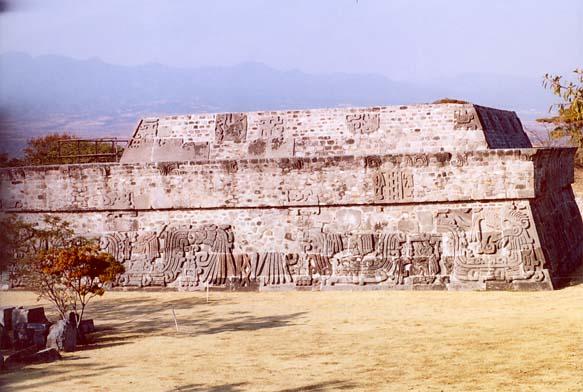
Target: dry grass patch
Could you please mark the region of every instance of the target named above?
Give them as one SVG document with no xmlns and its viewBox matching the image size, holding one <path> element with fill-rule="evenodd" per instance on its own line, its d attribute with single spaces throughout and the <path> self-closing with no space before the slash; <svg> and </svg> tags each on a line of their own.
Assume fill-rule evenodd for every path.
<svg viewBox="0 0 583 392">
<path fill-rule="evenodd" d="M 546 390 L 583 391 L 583 284 L 554 292 L 512 293 L 508 292 L 362 292 L 212 293 L 208 304 L 203 294 L 168 292 L 110 292 L 90 309 L 99 330 L 93 344 L 74 353 L 65 354 L 62 362 L 30 366 L 1 374 L 2 390 L 173 391 L 263 391 L 392 390 L 448 391 L 453 390 Z M 8 292 L 1 295 L 1 304 L 35 304 L 35 298 L 32 293 Z M 179 325 L 177 333 L 170 308 L 175 309 Z"/>
</svg>

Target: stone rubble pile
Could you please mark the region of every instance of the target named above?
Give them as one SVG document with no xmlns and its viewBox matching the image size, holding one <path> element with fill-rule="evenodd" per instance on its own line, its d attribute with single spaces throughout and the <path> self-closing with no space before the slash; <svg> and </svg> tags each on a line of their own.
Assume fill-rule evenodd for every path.
<svg viewBox="0 0 583 392">
<path fill-rule="evenodd" d="M 59 320 L 52 324 L 47 318 L 43 307 L 1 307 L 0 312 L 0 348 L 2 352 L 0 363 L 0 367 L 23 363 L 50 362 L 61 358 L 59 352 L 70 352 L 75 351 L 79 338 L 83 339 L 87 335 L 95 331 L 93 320 L 82 320 L 78 330 L 73 316 L 72 320 Z"/>
</svg>

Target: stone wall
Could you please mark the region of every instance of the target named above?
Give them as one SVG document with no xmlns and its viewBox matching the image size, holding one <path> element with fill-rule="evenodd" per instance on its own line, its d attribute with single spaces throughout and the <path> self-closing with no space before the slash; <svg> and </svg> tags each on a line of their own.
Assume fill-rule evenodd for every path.
<svg viewBox="0 0 583 392">
<path fill-rule="evenodd" d="M 396 153 L 440 152 L 447 146 L 448 151 L 470 151 L 491 148 L 527 148 L 531 146 L 518 118 L 515 113 L 466 104 L 445 104 L 441 105 L 419 105 L 340 109 L 325 109 L 265 112 L 206 114 L 143 119 L 138 126 L 128 149 L 122 159 L 122 163 L 173 161 L 197 161 L 235 159 L 290 157 L 315 157 L 353 155 L 357 156 Z"/>
<path fill-rule="evenodd" d="M 516 114 L 472 105 L 418 105 L 414 106 L 186 116 L 142 120 L 120 164 L 93 164 L 20 168 L 0 170 L 0 199 L 2 211 L 34 222 L 47 213 L 71 221 L 78 234 L 99 238 L 101 246 L 125 264 L 126 271 L 117 284 L 131 287 L 164 286 L 195 290 L 210 286 L 225 289 L 285 289 L 328 290 L 341 288 L 360 289 L 548 289 L 580 264 L 583 254 L 583 226 L 572 191 L 574 149 L 531 149 Z"/>
<path fill-rule="evenodd" d="M 533 198 L 537 188 L 544 186 L 559 187 L 563 184 L 535 182 L 535 167 L 543 165 L 550 151 L 529 149 L 525 150 L 488 150 L 460 153 L 441 152 L 437 153 L 380 155 L 363 157 L 348 156 L 312 158 L 288 158 L 146 164 L 107 164 L 51 166 L 0 171 L 0 202 L 3 210 L 47 212 L 66 211 L 176 209 L 217 208 L 253 208 L 264 207 L 386 204 Z"/>
</svg>

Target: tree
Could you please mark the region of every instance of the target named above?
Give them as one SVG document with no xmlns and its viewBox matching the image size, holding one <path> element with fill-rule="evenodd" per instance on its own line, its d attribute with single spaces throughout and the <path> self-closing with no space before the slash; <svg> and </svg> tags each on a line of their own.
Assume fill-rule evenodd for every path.
<svg viewBox="0 0 583 392">
<path fill-rule="evenodd" d="M 3 263 L 11 266 L 10 273 L 15 275 L 42 298 L 49 300 L 56 308 L 62 318 L 66 320 L 70 311 L 75 312 L 79 326 L 87 305 L 93 297 L 104 295 L 106 285 L 114 281 L 118 274 L 124 273 L 124 267 L 109 254 L 101 251 L 96 241 L 74 236 L 74 232 L 67 221 L 47 215 L 43 219 L 42 225 L 27 223 L 15 218 L 7 218 L 0 221 L 0 251 Z"/>
<path fill-rule="evenodd" d="M 0 153 L 0 167 L 10 167 L 21 166 L 24 164 L 23 163 L 20 159 L 12 157 L 12 159 L 8 154 L 4 153 Z"/>
<path fill-rule="evenodd" d="M 118 275 L 124 272 L 124 267 L 110 254 L 100 251 L 99 246 L 93 241 L 81 241 L 77 240 L 76 243 L 63 247 L 58 247 L 39 252 L 36 257 L 32 259 L 28 266 L 27 275 L 27 281 L 33 290 L 37 292 L 40 297 L 48 299 L 56 306 L 62 318 L 66 320 L 70 310 L 76 314 L 77 328 L 83 318 L 86 307 L 92 299 L 105 293 L 105 285 L 114 281 Z"/>
<path fill-rule="evenodd" d="M 24 157 L 20 158 L 9 157 L 6 153 L 0 153 L 0 167 L 10 167 L 30 165 L 45 165 L 100 162 L 107 162 L 116 161 L 123 151 L 123 147 L 116 144 L 121 141 L 111 143 L 114 139 L 108 141 L 100 139 L 92 140 L 85 140 L 81 139 L 74 134 L 66 133 L 53 133 L 29 139 L 24 150 Z"/>
<path fill-rule="evenodd" d="M 115 145 L 112 150 L 112 142 L 81 140 L 74 134 L 66 133 L 51 133 L 44 136 L 29 139 L 24 150 L 24 158 L 21 160 L 27 165 L 40 165 L 63 164 L 79 163 L 102 162 L 108 162 L 116 159 L 112 156 L 96 156 L 74 157 L 80 155 L 105 154 L 111 154 L 115 152 Z M 118 156 L 124 149 L 117 146 Z"/>
<path fill-rule="evenodd" d="M 545 74 L 543 81 L 543 86 L 551 90 L 552 93 L 561 99 L 561 102 L 553 105 L 549 108 L 549 113 L 554 111 L 558 114 L 552 117 L 537 119 L 539 122 L 551 124 L 554 128 L 551 133 L 551 137 L 556 139 L 565 137 L 569 138 L 572 144 L 579 148 L 576 157 L 576 164 L 583 166 L 583 69 L 577 69 L 573 71 L 575 75 L 575 81 L 565 81 L 563 77 L 549 74 Z"/>
</svg>

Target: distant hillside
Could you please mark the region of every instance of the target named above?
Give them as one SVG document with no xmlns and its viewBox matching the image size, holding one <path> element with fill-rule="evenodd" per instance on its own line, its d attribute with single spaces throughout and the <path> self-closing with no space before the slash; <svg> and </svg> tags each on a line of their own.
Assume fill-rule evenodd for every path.
<svg viewBox="0 0 583 392">
<path fill-rule="evenodd" d="M 480 104 L 516 110 L 524 117 L 533 118 L 544 113 L 552 97 L 543 90 L 538 79 L 520 78 L 486 75 L 468 75 L 416 84 L 393 81 L 382 76 L 370 74 L 308 74 L 297 70 L 280 71 L 259 63 L 249 63 L 228 67 L 210 67 L 191 69 L 182 69 L 153 64 L 129 67 L 107 64 L 98 59 L 78 60 L 60 56 L 44 56 L 34 57 L 19 53 L 0 54 L 0 136 L 3 151 L 18 151 L 29 137 L 53 131 L 68 130 L 87 137 L 112 136 L 129 136 L 139 116 L 212 111 L 244 111 L 269 109 L 402 104 L 420 102 L 429 102 L 442 97 L 454 97 L 469 100 Z"/>
</svg>

